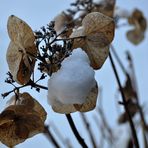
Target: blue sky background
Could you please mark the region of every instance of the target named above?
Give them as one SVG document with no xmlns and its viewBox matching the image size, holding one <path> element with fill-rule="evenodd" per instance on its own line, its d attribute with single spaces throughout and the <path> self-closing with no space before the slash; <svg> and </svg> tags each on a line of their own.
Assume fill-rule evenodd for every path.
<svg viewBox="0 0 148 148">
<path fill-rule="evenodd" d="M 18 0 L 0 0 L 0 93 L 6 92 L 12 88 L 7 85 L 4 82 L 8 68 L 5 57 L 7 48 L 10 41 L 7 32 L 7 25 L 6 27 L 8 17 L 13 14 L 25 21 L 31 26 L 33 30 L 37 30 L 44 25 L 48 23 L 59 13 L 69 7 L 69 3 L 74 1 L 70 0 L 44 0 L 40 1 L 32 0 L 26 0 L 22 1 Z M 142 43 L 137 46 L 132 45 L 131 43 L 127 41 L 125 35 L 125 31 L 129 28 L 125 27 L 120 29 L 116 31 L 115 37 L 113 43 L 118 52 L 120 57 L 124 60 L 125 65 L 127 65 L 124 52 L 128 49 L 132 53 L 134 61 L 139 90 L 140 100 L 141 104 L 145 104 L 146 110 L 148 107 L 148 102 L 147 98 L 148 94 L 148 70 L 147 66 L 148 62 L 148 31 L 146 34 L 146 39 Z M 99 84 L 103 89 L 103 106 L 107 117 L 111 127 L 116 128 L 117 126 L 116 122 L 119 112 L 116 108 L 117 99 L 115 96 L 117 90 L 117 86 L 111 66 L 109 60 L 107 59 L 102 69 L 96 72 L 96 78 Z M 40 94 L 35 91 L 31 91 L 25 88 L 24 91 L 30 91 L 33 97 L 38 99 L 45 108 L 48 113 L 48 118 L 46 121 L 47 123 L 54 122 L 63 135 L 65 137 L 69 137 L 73 145 L 78 148 L 80 147 L 72 133 L 70 128 L 64 115 L 58 114 L 53 112 L 50 107 L 47 103 L 47 92 L 42 90 Z M 131 10 L 135 8 L 138 8 L 143 11 L 148 20 L 148 10 L 147 12 L 148 0 L 140 0 L 117 0 L 117 5 L 128 10 Z M 27 140 L 23 143 L 16 146 L 16 148 L 20 148 L 47 147 L 53 147 L 51 143 L 41 134 Z M 86 131 L 84 128 L 78 113 L 73 113 L 72 115 L 78 129 L 81 134 L 86 140 L 89 146 L 90 144 Z M 5 104 L 9 97 L 4 100 L 0 97 L 0 112 L 4 109 Z M 99 138 L 99 132 L 95 124 L 91 122 L 94 130 L 95 137 Z M 92 112 L 85 114 L 89 117 L 89 121 L 92 121 L 92 115 L 96 113 Z M 124 80 L 124 76 L 118 66 L 120 75 L 123 83 Z M 0 148 L 5 148 L 5 146 L 0 143 Z M 46 79 L 45 84 L 47 84 Z M 141 136 L 138 137 L 141 138 Z"/>
</svg>

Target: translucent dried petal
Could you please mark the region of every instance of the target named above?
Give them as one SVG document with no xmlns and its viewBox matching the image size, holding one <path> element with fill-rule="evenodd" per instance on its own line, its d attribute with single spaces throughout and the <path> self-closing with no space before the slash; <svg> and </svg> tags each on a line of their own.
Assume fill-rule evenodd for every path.
<svg viewBox="0 0 148 148">
<path fill-rule="evenodd" d="M 136 8 L 128 19 L 129 24 L 131 24 L 135 26 L 136 28 L 142 30 L 140 31 L 145 31 L 147 27 L 147 23 L 145 18 L 143 14 L 140 10 L 137 9 Z"/>
<path fill-rule="evenodd" d="M 37 50 L 35 44 L 34 45 L 35 38 L 32 29 L 22 20 L 13 15 L 11 15 L 8 19 L 7 27 L 9 36 L 11 40 L 11 42 L 9 45 L 7 52 L 7 60 L 10 71 L 11 72 L 13 76 L 15 81 L 22 85 L 27 83 L 30 79 L 30 77 L 33 71 L 35 64 L 35 58 L 37 54 Z"/>
<path fill-rule="evenodd" d="M 24 55 L 20 47 L 15 44 L 14 42 L 10 42 L 7 52 L 6 57 L 9 68 L 10 71 L 13 76 L 13 79 L 20 84 L 26 84 L 30 79 L 30 77 L 32 73 L 35 63 L 35 59 L 31 59 L 31 57 L 29 60 L 29 57 Z"/>
<path fill-rule="evenodd" d="M 55 24 L 54 29 L 55 29 L 57 33 L 61 33 L 65 28 L 66 26 L 68 27 L 70 26 L 67 26 L 69 23 L 72 23 L 72 17 L 71 16 L 66 14 L 66 13 L 63 12 L 61 13 L 57 16 L 54 18 Z M 64 34 L 61 36 L 69 36 L 71 34 L 72 30 L 72 28 L 68 28 L 68 31 Z"/>
<path fill-rule="evenodd" d="M 86 38 L 79 39 L 75 39 L 73 47 L 74 48 L 80 47 L 86 51 L 88 55 L 91 62 L 91 66 L 95 69 L 97 69 L 101 68 L 101 67 L 105 61 L 109 53 L 109 45 L 113 39 L 115 26 L 113 19 L 101 13 L 97 12 L 92 12 L 85 16 L 82 22 L 82 26 L 77 29 L 72 33 L 70 37 L 86 36 L 84 37 Z"/>
<path fill-rule="evenodd" d="M 127 35 L 127 39 L 135 45 L 137 45 L 143 41 L 144 39 L 144 32 L 140 31 L 142 30 L 135 29 L 133 30 L 128 31 L 126 35 Z"/>
<path fill-rule="evenodd" d="M 98 3 L 95 3 L 94 8 L 93 6 L 92 12 L 98 12 L 102 13 L 107 16 L 112 17 L 113 17 L 115 2 L 115 0 L 104 0 L 106 1 L 102 1 Z"/>
<path fill-rule="evenodd" d="M 113 39 L 114 35 L 114 31 L 115 27 L 114 20 L 111 18 L 101 13 L 97 12 L 92 12 L 85 16 L 82 22 L 82 26 L 84 26 L 84 31 L 85 29 L 84 33 L 87 37 L 87 41 L 92 42 L 92 44 L 98 45 L 98 47 L 104 47 L 110 44 Z"/>
<path fill-rule="evenodd" d="M 23 48 L 32 47 L 33 42 L 34 44 L 35 39 L 34 34 L 32 30 L 28 24 L 22 20 L 17 17 L 13 15 L 12 15 L 10 16 L 9 16 L 7 24 L 8 33 L 10 38 L 15 44 L 19 45 L 19 47 Z"/>
<path fill-rule="evenodd" d="M 91 62 L 91 66 L 95 69 L 100 69 L 104 63 L 108 56 L 109 52 L 109 46 L 108 46 L 101 48 L 93 46 L 94 45 L 88 42 L 83 48 L 86 52 L 89 57 L 89 58 Z"/>
<path fill-rule="evenodd" d="M 73 45 L 72 48 L 75 49 L 79 47 L 83 47 L 85 43 L 85 39 L 83 38 L 78 38 L 76 37 L 80 37 L 85 36 L 84 31 L 84 26 L 83 28 L 82 26 L 74 30 L 70 36 L 70 38 L 77 38 L 78 39 L 74 39 Z"/>
</svg>

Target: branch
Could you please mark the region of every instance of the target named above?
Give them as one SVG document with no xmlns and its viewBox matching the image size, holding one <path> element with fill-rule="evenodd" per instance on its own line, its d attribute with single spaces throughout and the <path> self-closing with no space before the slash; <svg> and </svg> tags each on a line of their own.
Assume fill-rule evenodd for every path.
<svg viewBox="0 0 148 148">
<path fill-rule="evenodd" d="M 132 120 L 132 117 L 129 111 L 125 97 L 122 86 L 121 85 L 121 84 L 117 71 L 113 60 L 112 57 L 111 53 L 109 53 L 109 57 L 111 64 L 113 70 L 118 84 L 121 94 L 124 107 L 125 110 L 127 114 L 128 119 L 131 129 L 133 137 L 134 143 L 136 148 L 139 148 L 139 144 L 137 136 L 135 126 L 134 128 L 134 124 Z"/>
<path fill-rule="evenodd" d="M 88 148 L 88 146 L 86 144 L 84 140 L 80 135 L 76 128 L 72 118 L 70 114 L 66 114 L 66 117 L 73 132 L 80 145 L 84 148 Z"/>
</svg>

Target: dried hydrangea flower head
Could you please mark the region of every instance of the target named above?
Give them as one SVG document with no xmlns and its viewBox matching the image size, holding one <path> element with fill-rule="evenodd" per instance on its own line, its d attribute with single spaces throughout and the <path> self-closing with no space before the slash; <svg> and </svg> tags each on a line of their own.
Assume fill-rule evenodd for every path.
<svg viewBox="0 0 148 148">
<path fill-rule="evenodd" d="M 6 145 L 10 147 L 12 147 L 16 145 L 37 134 L 43 132 L 44 128 L 44 122 L 46 118 L 46 113 L 42 106 L 29 94 L 25 92 L 26 93 L 18 94 L 18 98 L 15 97 L 17 96 L 12 96 L 11 101 L 12 103 L 16 99 L 16 104 L 11 105 L 6 108 L 5 109 L 0 115 L 0 141 Z"/>
<path fill-rule="evenodd" d="M 91 62 L 91 66 L 95 69 L 97 69 L 101 68 L 107 57 L 109 53 L 109 45 L 112 41 L 114 36 L 114 30 L 115 26 L 114 21 L 113 19 L 101 13 L 97 12 L 92 12 L 85 16 L 83 20 L 82 19 L 82 24 L 81 28 L 76 29 L 71 35 L 70 37 L 74 37 L 83 36 L 85 37 L 80 39 L 75 39 L 74 42 L 73 48 L 81 47 L 81 48 L 85 50 L 88 55 Z"/>
<path fill-rule="evenodd" d="M 37 52 L 37 51 L 36 47 L 34 43 L 35 39 L 34 34 L 32 30 L 28 25 L 27 23 L 13 15 L 11 15 L 8 19 L 7 27 L 9 36 L 11 40 L 7 51 L 7 55 L 6 56 L 8 65 L 11 73 L 12 73 L 13 77 L 14 80 L 20 84 L 26 84 L 30 79 L 30 77 L 33 71 L 35 63 L 35 59 Z"/>
<path fill-rule="evenodd" d="M 64 113 L 69 113 L 77 111 L 85 112 L 94 109 L 96 105 L 96 101 L 98 93 L 98 89 L 94 76 L 94 70 L 90 67 L 89 62 L 90 64 L 89 59 L 86 53 L 80 49 L 75 49 L 70 56 L 65 59 L 61 64 L 62 64 L 61 68 L 57 72 L 52 75 L 48 82 L 48 97 L 49 103 L 52 107 L 55 112 Z"/>
</svg>

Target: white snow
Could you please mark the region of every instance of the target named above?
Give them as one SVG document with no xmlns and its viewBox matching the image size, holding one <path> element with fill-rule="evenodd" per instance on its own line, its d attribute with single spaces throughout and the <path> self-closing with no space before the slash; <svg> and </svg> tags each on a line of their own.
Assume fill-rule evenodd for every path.
<svg viewBox="0 0 148 148">
<path fill-rule="evenodd" d="M 91 89 L 95 84 L 95 79 L 94 77 L 95 73 L 93 69 L 93 68 L 90 67 L 89 62 L 90 64 L 89 59 L 87 55 L 82 49 L 78 48 L 79 49 L 75 49 L 70 56 L 63 61 L 62 64 L 61 68 L 57 72 L 52 75 L 48 82 L 48 99 L 50 104 L 53 105 L 55 101 L 55 99 L 60 102 L 64 104 L 81 104 L 85 102 L 86 101 L 86 97 L 90 91 Z"/>
</svg>

